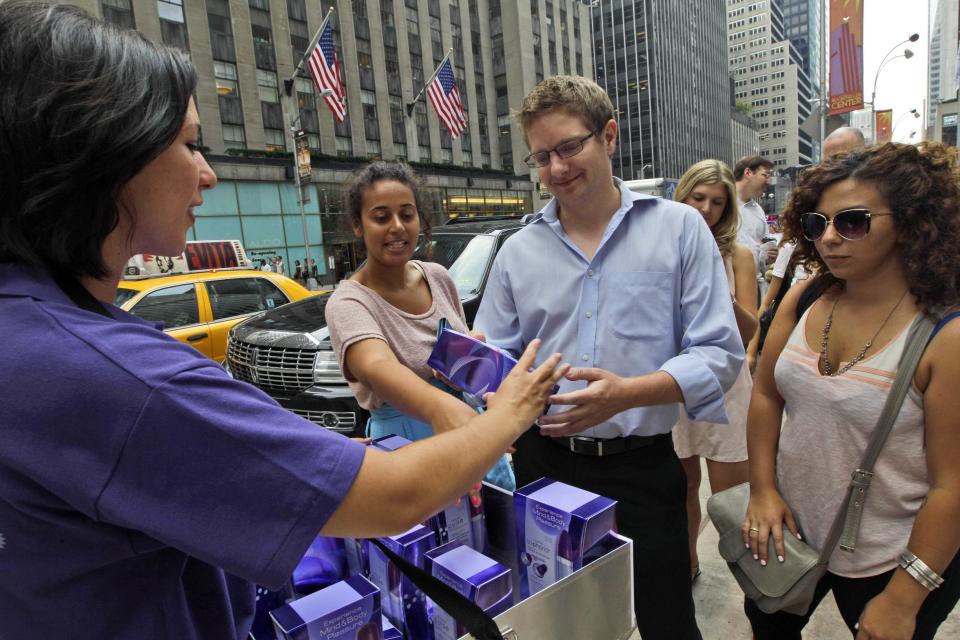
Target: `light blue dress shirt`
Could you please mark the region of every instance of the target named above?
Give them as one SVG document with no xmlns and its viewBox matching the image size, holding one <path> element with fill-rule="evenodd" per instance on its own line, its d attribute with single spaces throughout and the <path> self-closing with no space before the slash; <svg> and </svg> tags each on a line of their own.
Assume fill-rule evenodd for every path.
<svg viewBox="0 0 960 640">
<path fill-rule="evenodd" d="M 700 214 L 687 205 L 631 192 L 616 179 L 622 202 L 610 221 L 593 259 L 589 260 L 564 231 L 557 217 L 557 203 L 553 199 L 526 227 L 508 239 L 496 257 L 475 322 L 489 343 L 519 353 L 537 336 L 542 339 L 538 362 L 557 351 L 575 367 L 599 367 L 622 377 L 634 377 L 662 370 L 672 375 L 682 391 L 687 414 L 692 420 L 727 424 L 723 400 L 724 392 L 733 384 L 745 356 L 734 315 L 727 278 L 715 240 Z M 586 431 L 582 435 L 604 438 L 632 435 L 652 435 L 670 432 L 678 417 L 679 405 L 673 403 L 629 409 Z M 586 382 L 563 380 L 560 393 L 586 388 Z M 564 411 L 570 406 L 553 406 L 549 413 Z"/>
</svg>

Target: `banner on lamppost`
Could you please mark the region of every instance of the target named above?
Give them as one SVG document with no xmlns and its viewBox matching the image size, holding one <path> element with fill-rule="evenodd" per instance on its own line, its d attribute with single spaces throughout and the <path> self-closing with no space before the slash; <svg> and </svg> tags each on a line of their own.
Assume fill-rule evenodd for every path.
<svg viewBox="0 0 960 640">
<path fill-rule="evenodd" d="M 891 109 L 875 111 L 875 120 L 876 144 L 882 144 L 892 141 L 892 132 L 893 126 L 892 113 Z"/>
<path fill-rule="evenodd" d="M 312 176 L 311 160 L 308 135 L 300 129 L 295 135 L 296 162 L 300 185 L 310 183 Z"/>
<path fill-rule="evenodd" d="M 863 0 L 830 0 L 830 56 L 829 93 L 830 115 L 836 115 L 860 109 L 864 107 L 863 84 Z"/>
</svg>

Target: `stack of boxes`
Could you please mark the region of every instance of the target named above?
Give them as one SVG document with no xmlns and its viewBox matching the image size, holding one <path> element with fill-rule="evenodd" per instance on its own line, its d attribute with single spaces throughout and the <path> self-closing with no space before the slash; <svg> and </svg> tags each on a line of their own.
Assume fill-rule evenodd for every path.
<svg viewBox="0 0 960 640">
<path fill-rule="evenodd" d="M 493 617 L 569 575 L 608 549 L 609 533 L 615 529 L 614 501 L 546 478 L 518 490 L 513 497 L 516 523 L 516 553 L 501 552 L 496 560 L 483 554 L 506 548 L 487 543 L 482 506 L 473 506 L 468 495 L 401 535 L 378 539 L 385 547 L 457 591 Z M 377 546 L 366 540 L 318 538 L 292 576 L 296 594 L 309 594 L 270 613 L 279 639 L 348 640 L 456 640 L 468 631 L 428 599 Z M 440 325 L 437 344 L 428 362 L 437 372 L 463 390 L 469 400 L 481 405 L 484 392 L 495 391 L 516 362 L 510 355 Z M 392 452 L 411 443 L 400 436 L 389 436 L 373 441 L 370 446 Z M 520 598 L 514 595 L 512 569 L 519 574 Z"/>
</svg>

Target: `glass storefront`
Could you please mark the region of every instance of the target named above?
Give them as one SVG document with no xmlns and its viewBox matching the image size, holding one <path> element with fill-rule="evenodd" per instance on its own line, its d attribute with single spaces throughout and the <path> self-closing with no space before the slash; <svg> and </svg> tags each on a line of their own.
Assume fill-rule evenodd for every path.
<svg viewBox="0 0 960 640">
<path fill-rule="evenodd" d="M 255 265 L 279 255 L 284 260 L 286 275 L 293 275 L 296 260 L 306 265 L 303 220 L 300 215 L 295 186 L 291 184 L 221 180 L 215 189 L 204 193 L 204 204 L 195 210 L 197 221 L 190 233 L 190 240 L 240 240 Z M 343 212 L 341 185 L 332 183 L 307 184 L 309 200 L 304 206 L 310 257 L 316 261 L 320 283 L 330 285 L 349 275 L 364 258 L 362 244 L 356 240 L 347 215 Z M 521 215 L 532 212 L 532 197 L 531 192 L 511 189 L 441 188 L 432 187 L 427 189 L 434 224 L 442 224 L 451 217 L 472 217 L 498 215 Z"/>
</svg>

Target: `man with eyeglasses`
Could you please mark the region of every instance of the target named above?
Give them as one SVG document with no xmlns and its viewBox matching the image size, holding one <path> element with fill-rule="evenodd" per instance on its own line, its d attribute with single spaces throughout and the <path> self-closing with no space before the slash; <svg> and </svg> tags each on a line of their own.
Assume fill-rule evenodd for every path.
<svg viewBox="0 0 960 640">
<path fill-rule="evenodd" d="M 620 533 L 634 539 L 634 608 L 643 640 L 690 640 L 700 638 L 694 614 L 687 543 L 686 479 L 673 447 L 671 431 L 682 408 L 694 420 L 727 423 L 723 399 L 745 357 L 730 302 L 729 287 L 717 245 L 699 213 L 684 204 L 632 192 L 612 175 L 611 157 L 616 147 L 618 128 L 609 98 L 595 82 L 578 76 L 555 76 L 542 81 L 524 100 L 518 118 L 531 154 L 525 159 L 554 197 L 527 226 L 506 241 L 496 258 L 475 323 L 492 344 L 518 353 L 537 336 L 543 340 L 543 354 L 558 352 L 575 366 L 561 383 L 548 412 L 515 443 L 514 465 L 519 485 L 548 477 L 618 500 L 617 523 Z"/>
<path fill-rule="evenodd" d="M 776 244 L 763 240 L 769 233 L 765 212 L 757 200 L 762 198 L 768 184 L 774 165 L 768 160 L 760 156 L 749 156 L 738 161 L 734 169 L 740 212 L 740 225 L 737 238 L 738 242 L 752 248 L 757 261 L 758 279 L 761 297 L 766 290 L 766 282 L 763 276 L 767 263 L 776 257 Z"/>
</svg>

